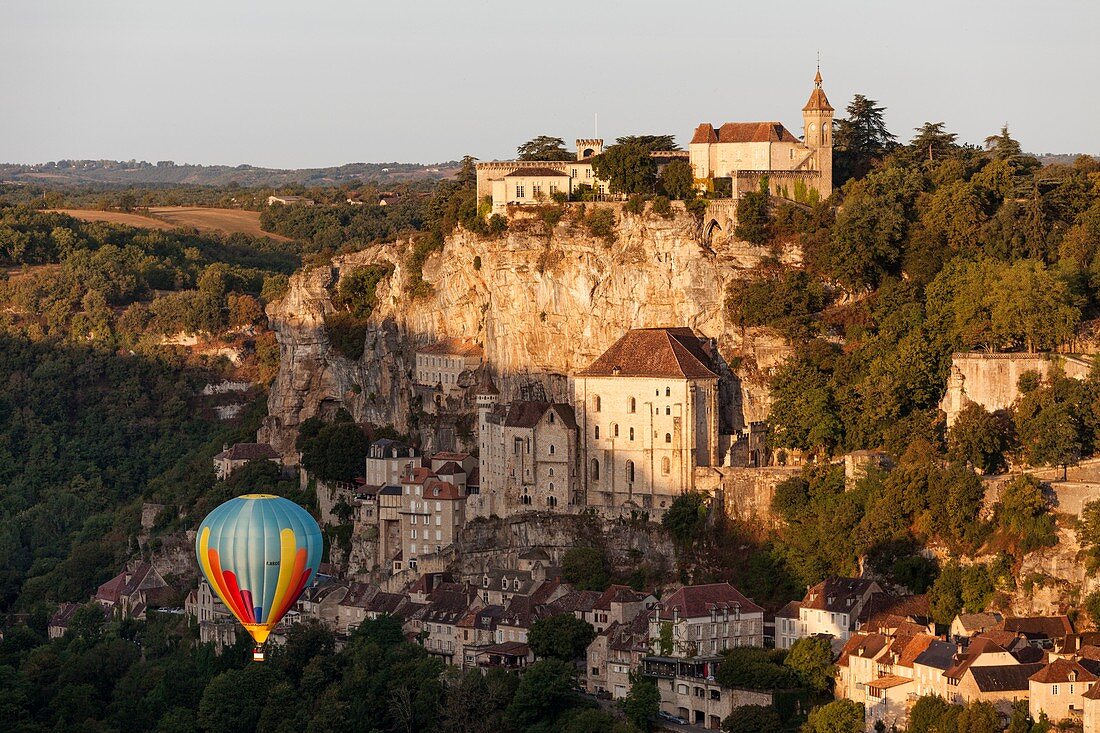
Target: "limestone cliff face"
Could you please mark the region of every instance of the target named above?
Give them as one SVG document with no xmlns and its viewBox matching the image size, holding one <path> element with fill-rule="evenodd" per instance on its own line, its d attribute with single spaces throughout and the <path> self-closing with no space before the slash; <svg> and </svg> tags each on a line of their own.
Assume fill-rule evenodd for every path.
<svg viewBox="0 0 1100 733">
<path fill-rule="evenodd" d="M 766 416 L 769 401 L 762 371 L 783 360 L 787 350 L 780 338 L 743 332 L 726 315 L 726 287 L 764 254 L 738 242 L 700 243 L 695 220 L 681 212 L 671 219 L 618 213 L 619 222 L 613 243 L 592 236 L 568 216 L 548 236 L 536 220 L 513 221 L 505 235 L 489 239 L 460 230 L 447 239 L 443 251 L 431 256 L 423 267 L 423 278 L 434 287 L 432 296 L 414 300 L 405 293 L 408 274 L 403 262 L 407 243 L 380 245 L 334 259 L 331 266 L 311 268 L 292 277 L 288 295 L 268 306 L 268 315 L 281 347 L 280 370 L 270 395 L 270 422 L 265 437 L 286 448 L 287 435 L 302 419 L 344 406 L 358 421 L 406 426 L 418 403 L 411 382 L 415 349 L 446 337 L 473 338 L 484 345 L 485 357 L 505 401 L 517 395 L 524 385 L 537 381 L 552 399 L 567 400 L 567 374 L 583 368 L 631 327 L 688 326 L 714 340 L 723 359 L 723 423 L 731 428 Z M 395 272 L 377 287 L 378 303 L 370 322 L 361 359 L 351 361 L 333 350 L 326 335 L 323 318 L 334 310 L 330 290 L 343 274 L 372 263 L 392 263 Z"/>
</svg>

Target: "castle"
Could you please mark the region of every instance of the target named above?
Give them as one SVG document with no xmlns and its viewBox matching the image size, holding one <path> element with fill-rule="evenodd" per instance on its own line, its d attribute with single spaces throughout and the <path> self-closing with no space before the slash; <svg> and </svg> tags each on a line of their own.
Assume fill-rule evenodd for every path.
<svg viewBox="0 0 1100 733">
<path fill-rule="evenodd" d="M 596 360 L 571 377 L 572 404 L 520 400 L 502 406 L 497 389 L 486 381 L 478 388 L 480 497 L 476 514 L 504 516 L 532 510 L 578 512 L 590 506 L 609 516 L 638 511 L 660 516 L 680 493 L 695 489 L 697 469 L 719 465 L 718 378 L 704 343 L 688 328 L 647 328 L 630 330 Z"/>
<path fill-rule="evenodd" d="M 652 153 L 660 167 L 674 160 L 690 161 L 696 186 L 701 192 L 714 191 L 720 182 L 729 181 L 730 198 L 737 199 L 745 192 L 757 190 L 761 178 L 766 175 L 772 195 L 808 204 L 827 197 L 832 193 L 832 125 L 834 110 L 822 88 L 822 77 L 818 69 L 810 97 L 802 109 L 803 135 L 800 140 L 779 122 L 729 122 L 716 127 L 709 122 L 698 125 L 686 151 L 656 151 Z M 608 194 L 608 182 L 595 177 L 591 161 L 604 151 L 603 139 L 577 139 L 575 161 L 529 161 L 513 160 L 480 162 L 476 164 L 478 200 L 492 199 L 492 213 L 505 214 L 509 207 L 537 204 L 553 200 L 555 193 L 573 198 L 586 191 L 600 196 Z"/>
</svg>

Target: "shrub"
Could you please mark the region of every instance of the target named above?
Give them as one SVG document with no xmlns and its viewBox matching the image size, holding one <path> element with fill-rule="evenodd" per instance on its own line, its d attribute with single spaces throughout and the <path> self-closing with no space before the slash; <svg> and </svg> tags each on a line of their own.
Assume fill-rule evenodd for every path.
<svg viewBox="0 0 1100 733">
<path fill-rule="evenodd" d="M 624 211 L 636 215 L 640 215 L 644 213 L 645 207 L 645 198 L 639 194 L 633 194 L 628 199 L 624 207 Z"/>
<path fill-rule="evenodd" d="M 562 578 L 573 584 L 577 590 L 591 590 L 602 591 L 606 589 L 610 582 L 607 559 L 601 550 L 593 547 L 578 546 L 572 548 L 565 553 L 562 563 Z"/>
<path fill-rule="evenodd" d="M 365 344 L 365 337 L 368 326 L 367 320 L 351 313 L 339 312 L 325 314 L 325 329 L 331 346 L 341 355 L 348 359 L 357 360 L 361 358 Z"/>
<path fill-rule="evenodd" d="M 652 212 L 664 218 L 672 218 L 673 212 L 669 198 L 662 196 L 656 196 L 652 202 Z"/>
<path fill-rule="evenodd" d="M 497 214 L 493 214 L 488 221 L 488 225 L 489 233 L 494 236 L 498 236 L 506 231 L 508 227 L 508 221 L 503 215 Z"/>
<path fill-rule="evenodd" d="M 590 235 L 602 238 L 610 242 L 614 239 L 615 233 L 616 217 L 612 210 L 605 208 L 598 208 L 585 216 L 584 223 Z"/>
<path fill-rule="evenodd" d="M 380 263 L 362 267 L 356 268 L 340 279 L 337 290 L 336 304 L 358 318 L 366 318 L 371 315 L 376 304 L 376 290 L 379 283 L 393 272 L 394 268 L 390 263 Z"/>
</svg>

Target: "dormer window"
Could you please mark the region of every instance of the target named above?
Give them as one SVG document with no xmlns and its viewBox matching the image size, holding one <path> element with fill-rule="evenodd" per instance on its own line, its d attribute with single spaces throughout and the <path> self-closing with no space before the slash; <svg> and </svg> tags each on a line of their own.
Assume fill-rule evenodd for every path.
<svg viewBox="0 0 1100 733">
<path fill-rule="evenodd" d="M 489 585 L 489 577 L 490 576 L 487 575 L 483 576 L 483 587 L 488 587 Z"/>
<path fill-rule="evenodd" d="M 507 590 L 507 580 L 506 578 L 502 578 L 502 590 Z"/>
</svg>

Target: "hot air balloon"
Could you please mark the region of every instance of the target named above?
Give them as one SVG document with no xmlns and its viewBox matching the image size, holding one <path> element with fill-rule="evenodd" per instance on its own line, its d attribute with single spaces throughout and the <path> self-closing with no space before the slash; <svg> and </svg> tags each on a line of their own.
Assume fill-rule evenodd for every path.
<svg viewBox="0 0 1100 733">
<path fill-rule="evenodd" d="M 196 552 L 201 570 L 219 598 L 256 641 L 253 658 L 263 662 L 263 646 L 273 628 L 293 605 L 309 582 L 316 577 L 322 552 L 322 536 L 316 521 L 301 507 L 288 499 L 268 494 L 247 494 L 232 499 L 215 508 L 200 524 L 196 538 Z"/>
</svg>

